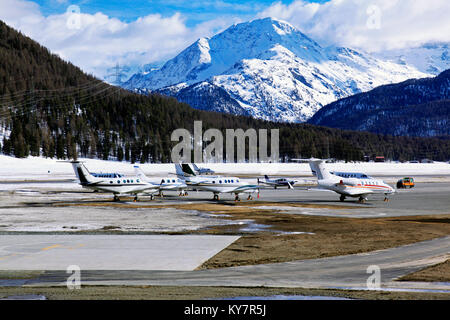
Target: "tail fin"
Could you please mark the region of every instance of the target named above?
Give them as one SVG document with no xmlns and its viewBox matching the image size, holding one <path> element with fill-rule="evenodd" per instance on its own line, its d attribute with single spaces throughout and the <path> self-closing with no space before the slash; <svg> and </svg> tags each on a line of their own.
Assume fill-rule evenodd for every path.
<svg viewBox="0 0 450 320">
<path fill-rule="evenodd" d="M 313 173 L 313 175 L 316 175 L 318 179 L 318 180 L 322 180 L 327 179 L 332 177 L 332 176 L 329 171 L 325 168 L 325 161 L 323 160 L 310 160 L 309 163 L 311 170 Z"/>
<path fill-rule="evenodd" d="M 180 164 L 175 164 L 176 174 L 179 179 L 183 179 L 184 181 L 185 177 L 185 176 L 182 168 Z"/>
<path fill-rule="evenodd" d="M 142 180 L 147 180 L 147 177 L 143 171 L 139 166 L 135 165 L 134 168 L 135 173 L 137 177 L 138 177 Z"/>
<path fill-rule="evenodd" d="M 196 176 L 195 170 L 193 168 L 191 164 L 189 164 L 183 163 L 182 165 L 181 163 L 182 170 L 185 176 Z"/>
<path fill-rule="evenodd" d="M 81 185 L 85 185 L 89 184 L 92 180 L 91 179 L 91 175 L 87 168 L 86 168 L 82 162 L 77 161 L 73 161 L 72 164 L 72 166 L 76 175 L 79 180 Z"/>
</svg>

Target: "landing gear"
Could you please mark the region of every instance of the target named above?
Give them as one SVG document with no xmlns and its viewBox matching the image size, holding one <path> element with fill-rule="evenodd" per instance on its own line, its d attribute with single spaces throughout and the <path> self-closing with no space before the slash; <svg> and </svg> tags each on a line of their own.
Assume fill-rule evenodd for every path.
<svg viewBox="0 0 450 320">
<path fill-rule="evenodd" d="M 347 198 L 343 195 L 340 196 L 340 201 L 343 202 L 345 202 L 343 201 Z"/>
<path fill-rule="evenodd" d="M 182 196 L 186 196 L 189 194 L 185 191 L 180 191 L 179 195 L 180 197 Z"/>
<path fill-rule="evenodd" d="M 116 195 L 114 195 L 114 197 L 113 201 L 116 202 L 120 201 L 119 197 Z"/>
<path fill-rule="evenodd" d="M 248 200 L 254 200 L 253 196 L 251 195 L 249 195 L 247 199 Z"/>
<path fill-rule="evenodd" d="M 237 193 L 235 196 L 235 202 L 240 201 L 239 195 Z"/>
<path fill-rule="evenodd" d="M 219 195 L 218 194 L 214 194 L 213 199 L 214 201 L 218 201 L 219 199 Z"/>
<path fill-rule="evenodd" d="M 360 197 L 358 201 L 360 203 L 365 203 L 366 202 L 366 198 L 362 197 Z"/>
<path fill-rule="evenodd" d="M 136 202 L 138 201 L 138 197 L 136 194 L 133 201 Z"/>
<path fill-rule="evenodd" d="M 158 196 L 162 198 L 163 196 L 164 198 L 164 195 L 162 191 L 160 191 L 158 195 Z"/>
<path fill-rule="evenodd" d="M 152 195 L 154 194 L 150 195 L 150 200 L 154 200 L 154 195 Z"/>
<path fill-rule="evenodd" d="M 388 196 L 387 198 L 386 196 L 384 199 L 384 202 L 388 202 L 389 200 Z"/>
</svg>

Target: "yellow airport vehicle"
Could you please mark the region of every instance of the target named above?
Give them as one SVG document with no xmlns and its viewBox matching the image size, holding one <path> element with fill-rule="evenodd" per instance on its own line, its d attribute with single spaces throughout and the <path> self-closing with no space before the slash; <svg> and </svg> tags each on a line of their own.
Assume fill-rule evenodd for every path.
<svg viewBox="0 0 450 320">
<path fill-rule="evenodd" d="M 399 180 L 398 180 L 397 184 L 397 188 L 413 188 L 415 185 L 414 179 L 410 177 L 406 177 Z"/>
</svg>

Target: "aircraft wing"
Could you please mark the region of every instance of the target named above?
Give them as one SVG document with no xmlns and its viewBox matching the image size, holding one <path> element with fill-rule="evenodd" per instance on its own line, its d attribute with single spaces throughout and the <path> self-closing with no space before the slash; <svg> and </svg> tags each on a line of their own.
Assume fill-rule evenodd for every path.
<svg viewBox="0 0 450 320">
<path fill-rule="evenodd" d="M 261 189 L 261 186 L 257 185 L 243 185 L 245 186 L 240 186 L 229 191 L 227 192 L 238 193 L 251 191 L 255 191 Z"/>
<path fill-rule="evenodd" d="M 92 182 L 86 183 L 83 185 L 87 187 L 91 186 L 94 187 L 101 184 L 105 182 L 105 181 L 101 180 L 103 181 Z"/>
<path fill-rule="evenodd" d="M 188 186 L 197 186 L 203 183 L 209 182 L 209 180 L 201 180 L 195 181 L 189 180 L 191 181 L 187 181 Z"/>
<path fill-rule="evenodd" d="M 344 193 L 345 193 L 350 196 L 364 195 L 373 193 L 373 191 L 364 188 L 352 187 L 345 186 L 340 190 Z"/>
</svg>

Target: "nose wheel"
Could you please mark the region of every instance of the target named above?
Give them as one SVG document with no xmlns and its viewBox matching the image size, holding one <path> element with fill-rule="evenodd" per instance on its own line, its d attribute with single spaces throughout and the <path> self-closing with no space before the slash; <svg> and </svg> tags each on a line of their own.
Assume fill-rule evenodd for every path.
<svg viewBox="0 0 450 320">
<path fill-rule="evenodd" d="M 343 202 L 345 202 L 343 201 L 347 198 L 343 195 L 340 196 L 340 201 Z"/>
</svg>

